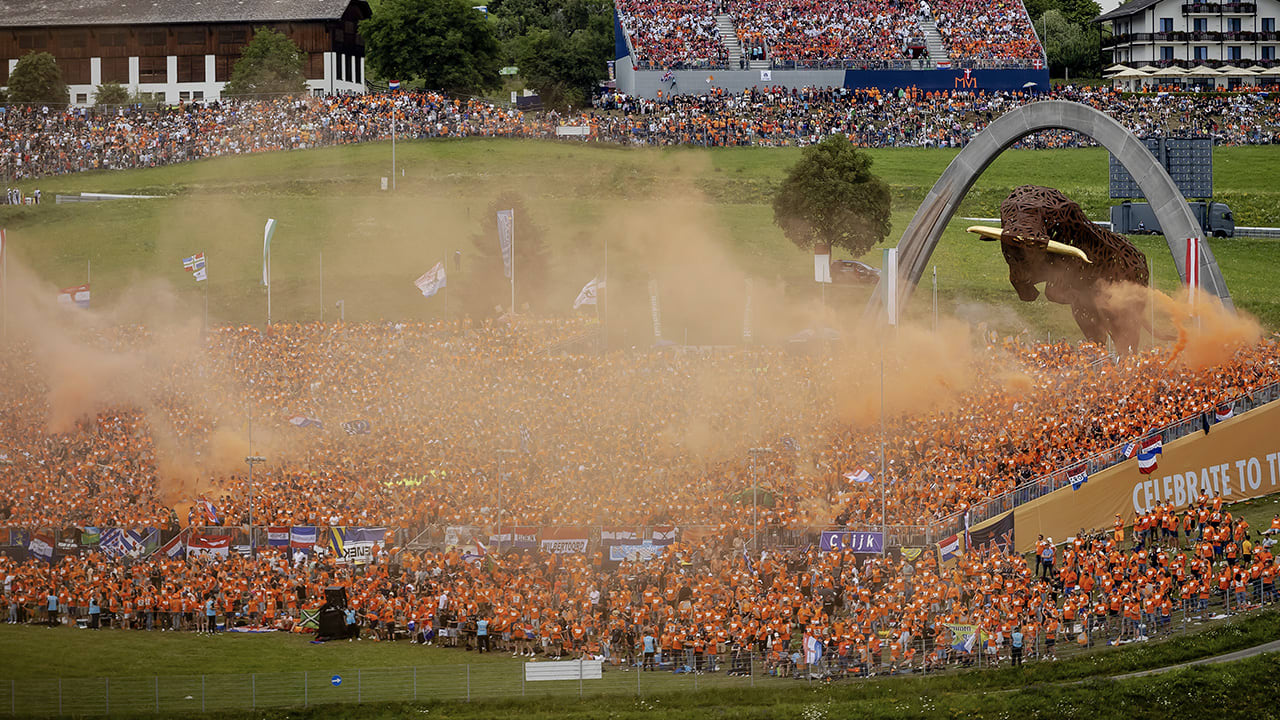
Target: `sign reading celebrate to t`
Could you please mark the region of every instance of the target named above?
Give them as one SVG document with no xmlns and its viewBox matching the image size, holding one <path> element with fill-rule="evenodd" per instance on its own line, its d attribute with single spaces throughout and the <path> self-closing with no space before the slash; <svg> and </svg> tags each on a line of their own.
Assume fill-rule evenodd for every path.
<svg viewBox="0 0 1280 720">
<path fill-rule="evenodd" d="M 833 531 L 822 531 L 820 543 L 820 550 L 827 552 L 848 550 L 863 553 L 882 553 L 884 549 L 884 535 L 880 532 Z"/>
</svg>

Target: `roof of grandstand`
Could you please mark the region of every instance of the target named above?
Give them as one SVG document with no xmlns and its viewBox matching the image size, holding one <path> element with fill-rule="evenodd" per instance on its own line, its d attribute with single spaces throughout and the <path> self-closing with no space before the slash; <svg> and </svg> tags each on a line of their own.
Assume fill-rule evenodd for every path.
<svg viewBox="0 0 1280 720">
<path fill-rule="evenodd" d="M 90 25 L 117 25 L 228 22 L 254 22 L 335 19 L 340 18 L 353 3 L 367 7 L 367 0 L 195 0 L 191 2 L 156 2 L 152 0 L 36 0 L 0 0 L 0 26 L 25 27 Z"/>
</svg>

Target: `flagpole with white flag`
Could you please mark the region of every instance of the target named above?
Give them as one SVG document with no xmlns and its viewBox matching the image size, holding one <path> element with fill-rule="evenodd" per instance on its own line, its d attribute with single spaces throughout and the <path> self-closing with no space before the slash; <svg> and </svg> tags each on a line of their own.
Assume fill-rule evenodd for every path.
<svg viewBox="0 0 1280 720">
<path fill-rule="evenodd" d="M 8 258 L 7 230 L 0 228 L 0 292 L 4 296 L 2 297 L 3 307 L 2 313 L 3 319 L 3 338 L 7 346 L 8 288 L 7 272 Z"/>
<path fill-rule="evenodd" d="M 510 233 L 511 249 L 511 303 L 510 312 L 513 324 L 516 311 L 516 249 L 514 225 L 514 208 L 510 210 L 511 216 L 511 229 Z"/>
<path fill-rule="evenodd" d="M 263 262 L 263 283 L 267 289 L 267 316 L 266 323 L 268 327 L 271 323 L 271 283 L 270 260 L 270 243 L 276 227 L 276 220 L 272 218 L 268 218 L 264 231 Z"/>
</svg>

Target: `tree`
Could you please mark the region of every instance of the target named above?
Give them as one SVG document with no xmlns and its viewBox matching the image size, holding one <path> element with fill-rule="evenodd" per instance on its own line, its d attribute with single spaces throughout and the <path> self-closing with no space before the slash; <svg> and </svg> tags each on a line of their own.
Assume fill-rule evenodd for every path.
<svg viewBox="0 0 1280 720">
<path fill-rule="evenodd" d="M 304 55 L 296 43 L 284 34 L 269 28 L 257 28 L 253 38 L 242 50 L 241 58 L 236 62 L 230 79 L 222 93 L 229 96 L 295 94 L 304 92 L 306 88 L 304 69 Z"/>
<path fill-rule="evenodd" d="M 127 88 L 117 83 L 111 82 L 100 84 L 95 92 L 94 99 L 95 105 L 104 106 L 129 104 L 130 100 L 130 94 Z"/>
<path fill-rule="evenodd" d="M 520 73 L 529 86 L 537 90 L 544 104 L 556 107 L 567 105 L 584 106 L 598 84 L 606 75 L 606 63 L 613 55 L 613 5 L 607 0 L 499 0 L 488 5 L 497 36 L 504 44 L 505 57 L 520 68 Z"/>
<path fill-rule="evenodd" d="M 454 92 L 475 92 L 500 87 L 501 48 L 484 14 L 472 8 L 468 0 L 386 0 L 372 18 L 360 22 L 360 32 L 366 42 L 366 63 L 380 77 L 390 79 L 422 79 L 428 88 Z"/>
<path fill-rule="evenodd" d="M 790 170 L 773 199 L 774 220 L 788 239 L 800 248 L 808 250 L 823 244 L 846 249 L 856 256 L 862 255 L 874 245 L 884 240 L 891 228 L 890 210 L 891 200 L 888 186 L 870 170 L 872 163 L 870 156 L 856 148 L 844 135 L 835 134 L 804 150 L 800 159 Z"/>
<path fill-rule="evenodd" d="M 464 262 L 467 267 L 466 279 L 459 292 L 467 312 L 478 317 L 491 316 L 498 305 L 506 309 L 510 304 L 510 280 L 506 277 L 498 238 L 497 211 L 514 209 L 514 234 L 516 285 L 516 302 L 519 307 L 543 308 L 546 304 L 546 287 L 549 265 L 543 229 L 531 221 L 531 217 L 521 196 L 510 192 L 501 194 L 489 207 L 478 232 L 472 236 L 473 253 Z"/>
<path fill-rule="evenodd" d="M 1059 10 L 1049 10 L 1042 15 L 1037 25 L 1037 30 L 1044 45 L 1051 73 L 1057 76 L 1076 76 L 1087 75 L 1096 70 L 1097 61 L 1100 51 L 1100 43 L 1096 33 L 1068 21 Z"/>
<path fill-rule="evenodd" d="M 581 107 L 587 104 L 595 87 L 605 76 L 605 63 L 599 59 L 600 53 L 588 31 L 580 30 L 569 36 L 558 30 L 533 30 L 524 40 L 518 62 L 521 74 L 529 85 L 537 91 L 544 105 L 557 108 L 571 105 Z"/>
<path fill-rule="evenodd" d="M 46 52 L 27 54 L 19 60 L 10 75 L 9 86 L 9 101 L 23 103 L 68 104 L 70 98 L 68 90 L 54 56 Z"/>
</svg>

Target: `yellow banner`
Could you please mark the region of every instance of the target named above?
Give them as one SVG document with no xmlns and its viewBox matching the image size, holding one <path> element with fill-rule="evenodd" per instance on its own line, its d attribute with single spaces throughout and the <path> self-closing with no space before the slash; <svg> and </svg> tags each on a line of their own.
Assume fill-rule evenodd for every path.
<svg viewBox="0 0 1280 720">
<path fill-rule="evenodd" d="M 1221 494 L 1226 502 L 1231 503 L 1280 491 L 1280 414 L 1280 401 L 1212 426 L 1209 435 L 1198 432 L 1164 445 L 1155 473 L 1141 474 L 1135 457 L 1089 477 L 1088 482 L 1075 491 L 1070 485 L 1015 509 L 1015 543 L 1019 552 L 1030 552 L 1041 533 L 1058 543 L 1081 532 L 1113 528 L 1116 513 L 1129 525 L 1140 514 L 1171 502 L 1179 512 L 1201 495 Z"/>
</svg>

